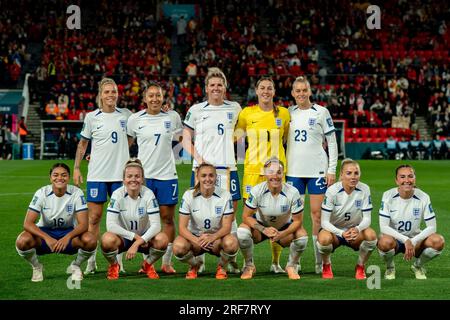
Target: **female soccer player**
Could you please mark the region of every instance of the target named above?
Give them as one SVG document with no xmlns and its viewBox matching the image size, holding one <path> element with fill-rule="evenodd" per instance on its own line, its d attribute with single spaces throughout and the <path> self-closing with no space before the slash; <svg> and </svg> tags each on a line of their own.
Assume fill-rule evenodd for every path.
<svg viewBox="0 0 450 320">
<path fill-rule="evenodd" d="M 183 196 L 179 211 L 179 235 L 175 240 L 173 246 L 174 254 L 179 261 L 190 264 L 190 268 L 186 275 L 186 279 L 193 279 L 197 278 L 197 273 L 201 263 L 195 257 L 205 252 L 215 255 L 220 257 L 217 268 L 216 275 L 216 279 L 227 279 L 227 273 L 225 268 L 229 261 L 236 256 L 239 248 L 237 238 L 231 234 L 231 227 L 234 219 L 232 201 L 232 197 L 229 192 L 215 185 L 217 176 L 215 167 L 211 164 L 203 163 L 198 166 L 196 173 L 197 182 L 194 188 L 186 191 Z"/>
<path fill-rule="evenodd" d="M 234 148 L 234 131 L 238 116 L 241 110 L 241 106 L 236 102 L 225 100 L 227 84 L 227 80 L 223 72 L 218 68 L 209 68 L 205 81 L 205 90 L 207 97 L 207 101 L 192 106 L 189 110 L 184 121 L 183 138 L 182 143 L 184 148 L 193 158 L 193 169 L 191 177 L 191 187 L 195 185 L 195 169 L 202 163 L 206 162 L 216 167 L 218 176 L 217 186 L 222 188 L 231 192 L 232 196 L 234 213 L 237 208 L 237 201 L 241 199 L 239 179 L 236 164 Z M 239 268 L 234 260 L 229 265 L 233 272 L 239 272 Z M 237 229 L 237 225 L 234 221 L 233 226 L 233 232 L 235 233 Z M 202 270 L 204 266 L 204 254 L 200 258 L 203 262 Z"/>
<path fill-rule="evenodd" d="M 91 141 L 91 149 L 90 160 L 88 165 L 87 186 L 87 197 L 89 217 L 89 230 L 99 239 L 100 225 L 104 204 L 107 200 L 107 196 L 112 194 L 122 183 L 122 171 L 125 164 L 129 158 L 129 151 L 127 139 L 126 128 L 129 113 L 117 108 L 118 94 L 117 84 L 111 78 L 103 78 L 99 84 L 99 90 L 97 98 L 98 109 L 87 114 L 84 122 L 80 140 L 77 148 L 74 166 L 74 173 L 73 180 L 75 185 L 78 186 L 84 181 L 80 170 L 80 165 L 90 141 Z M 93 273 L 97 270 L 95 253 L 89 260 L 86 268 L 85 273 Z"/>
<path fill-rule="evenodd" d="M 250 191 L 249 196 L 246 201 L 243 214 L 243 222 L 238 229 L 238 236 L 240 248 L 245 260 L 245 266 L 240 279 L 251 279 L 256 271 L 253 259 L 253 245 L 269 238 L 271 242 L 277 242 L 283 247 L 289 246 L 290 253 L 288 262 L 285 269 L 288 274 L 289 279 L 297 280 L 301 278 L 298 273 L 298 268 L 300 256 L 306 248 L 308 239 L 306 231 L 302 226 L 303 216 L 303 205 L 300 194 L 297 189 L 283 182 L 284 170 L 284 165 L 277 157 L 271 157 L 264 165 L 264 169 L 266 181 L 256 185 Z"/>
<path fill-rule="evenodd" d="M 159 209 L 163 223 L 163 230 L 169 239 L 169 243 L 166 254 L 164 255 L 161 269 L 164 273 L 171 274 L 176 273 L 171 263 L 172 251 L 172 243 L 175 237 L 175 228 L 174 223 L 175 207 L 178 202 L 178 178 L 176 170 L 174 155 L 172 149 L 172 140 L 178 140 L 182 129 L 181 124 L 181 120 L 177 112 L 170 110 L 166 112 L 161 110 L 164 99 L 164 93 L 162 88 L 157 82 L 150 82 L 144 93 L 144 101 L 147 105 L 147 109 L 138 112 L 129 117 L 127 128 L 127 132 L 129 137 L 129 146 L 137 137 L 138 153 L 138 157 L 143 163 L 145 174 L 146 186 L 152 190 L 156 197 L 159 205 Z"/>
<path fill-rule="evenodd" d="M 29 206 L 24 223 L 24 230 L 18 237 L 16 241 L 16 249 L 19 255 L 32 265 L 33 273 L 31 281 L 36 282 L 43 281 L 43 266 L 38 260 L 38 255 L 53 253 L 75 254 L 78 248 L 78 254 L 76 258 L 67 269 L 67 272 L 72 274 L 72 281 L 81 281 L 83 277 L 80 265 L 95 253 L 96 239 L 94 235 L 88 231 L 88 216 L 86 204 L 82 190 L 74 186 L 68 184 L 70 177 L 70 169 L 65 163 L 55 163 L 50 170 L 50 184 L 39 189 L 35 194 Z"/>
<path fill-rule="evenodd" d="M 166 234 L 161 232 L 161 224 L 158 203 L 152 191 L 144 186 L 144 170 L 140 160 L 136 159 L 127 162 L 123 171 L 123 186 L 114 191 L 111 197 L 107 212 L 107 231 L 102 237 L 101 244 L 103 253 L 109 264 L 107 275 L 108 280 L 115 280 L 119 278 L 119 265 L 117 261 L 117 257 L 118 253 L 126 251 L 126 259 L 133 259 L 138 251 L 148 255 L 144 263 L 143 267 L 149 279 L 158 279 L 159 276 L 152 265 L 165 253 L 168 243 L 168 238 Z"/>
<path fill-rule="evenodd" d="M 381 207 L 379 213 L 379 221 L 380 229 L 382 234 L 378 242 L 379 253 L 385 262 L 387 267 L 385 274 L 385 279 L 391 280 L 395 279 L 395 271 L 394 256 L 400 252 L 404 254 L 404 259 L 408 261 L 415 257 L 415 260 L 411 268 L 417 279 L 426 279 L 426 272 L 423 265 L 429 261 L 440 255 L 444 247 L 444 237 L 436 232 L 436 217 L 432 207 L 429 195 L 416 187 L 416 180 L 415 171 L 411 165 L 400 165 L 396 170 L 396 180 L 397 187 L 384 192 Z M 426 228 L 421 231 L 420 227 L 423 218 Z"/>
<path fill-rule="evenodd" d="M 287 163 L 283 144 L 286 140 L 289 127 L 290 116 L 288 110 L 274 104 L 275 88 L 273 80 L 268 77 L 263 77 L 256 83 L 256 92 L 258 99 L 258 104 L 254 106 L 244 108 L 239 116 L 236 133 L 237 137 L 243 136 L 245 132 L 248 145 L 246 152 L 244 165 L 243 192 L 244 203 L 248 198 L 251 188 L 260 183 L 265 181 L 263 166 L 267 159 L 273 156 L 278 157 L 283 163 Z M 272 264 L 270 270 L 276 273 L 285 272 L 278 263 L 282 248 L 276 242 L 272 242 Z"/>
<path fill-rule="evenodd" d="M 311 92 L 310 84 L 306 78 L 301 76 L 294 81 L 291 93 L 297 104 L 289 108 L 291 120 L 287 142 L 287 182 L 297 188 L 304 199 L 307 188 L 309 194 L 312 223 L 312 235 L 315 258 L 315 272 L 320 274 L 322 265 L 321 256 L 317 248 L 317 235 L 319 231 L 321 222 L 321 205 L 327 188 L 335 182 L 335 175 L 338 156 L 338 152 L 333 121 L 327 109 L 319 105 L 310 102 Z M 323 146 L 325 139 L 328 146 L 329 158 Z"/>
<path fill-rule="evenodd" d="M 376 248 L 377 238 L 375 231 L 370 227 L 372 206 L 370 192 L 370 188 L 365 184 L 360 181 L 361 170 L 359 164 L 355 161 L 351 159 L 343 159 L 341 166 L 340 181 L 332 185 L 327 191 L 322 205 L 321 222 L 322 229 L 319 233 L 317 243 L 318 249 L 322 256 L 323 263 L 322 278 L 327 279 L 333 279 L 333 274 L 330 261 L 330 255 L 338 246 L 345 245 L 359 252 L 359 256 L 355 269 L 355 279 L 362 280 L 366 278 L 364 266 L 373 250 Z"/>
</svg>

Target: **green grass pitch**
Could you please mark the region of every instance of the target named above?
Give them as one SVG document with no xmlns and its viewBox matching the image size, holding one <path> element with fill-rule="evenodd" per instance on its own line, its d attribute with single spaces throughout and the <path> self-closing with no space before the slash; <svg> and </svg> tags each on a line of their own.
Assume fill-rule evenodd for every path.
<svg viewBox="0 0 450 320">
<path fill-rule="evenodd" d="M 262 299 L 277 300 L 310 299 L 328 300 L 335 299 L 365 300 L 382 299 L 428 299 L 437 300 L 450 298 L 450 267 L 449 250 L 445 248 L 442 255 L 427 265 L 428 279 L 424 281 L 416 280 L 409 268 L 411 264 L 402 260 L 402 255 L 396 256 L 397 279 L 393 281 L 381 280 L 380 289 L 369 290 L 366 282 L 353 279 L 357 253 L 346 247 L 339 248 L 332 256 L 334 279 L 326 282 L 314 273 L 314 258 L 311 240 L 302 258 L 302 272 L 300 281 L 289 281 L 286 275 L 275 275 L 268 272 L 271 259 L 269 244 L 265 242 L 255 246 L 255 261 L 257 273 L 253 280 L 247 281 L 240 280 L 239 275 L 230 275 L 227 281 L 217 281 L 214 276 L 217 258 L 207 255 L 205 272 L 195 281 L 183 279 L 188 266 L 174 261 L 177 274 L 173 276 L 161 275 L 160 280 L 150 280 L 136 273 L 142 260 L 139 255 L 135 260 L 125 262 L 126 273 L 117 281 L 107 281 L 105 277 L 107 264 L 101 253 L 97 252 L 98 272 L 94 275 L 85 276 L 80 290 L 67 288 L 65 269 L 73 257 L 55 254 L 39 257 L 44 266 L 44 281 L 40 283 L 31 283 L 31 267 L 16 253 L 14 244 L 16 237 L 21 231 L 26 210 L 33 194 L 38 188 L 48 183 L 48 171 L 53 161 L 0 161 L 0 242 L 1 252 L 0 275 L 0 299 L 140 299 L 165 299 L 169 300 L 192 299 Z M 450 161 L 445 161 L 409 162 L 415 166 L 418 186 L 430 195 L 437 218 L 438 231 L 448 240 L 450 233 L 450 195 L 448 191 L 450 184 Z M 374 209 L 372 213 L 372 226 L 378 233 L 378 211 L 382 194 L 386 190 L 394 186 L 394 169 L 401 163 L 394 161 L 360 161 L 363 181 L 371 187 Z M 191 166 L 187 164 L 178 165 L 180 184 L 180 197 L 189 184 Z M 383 275 L 385 268 L 376 250 L 367 264 L 379 266 Z M 305 226 L 310 233 L 309 207 L 307 202 L 306 207 Z M 289 251 L 284 248 L 280 264 L 285 265 Z M 239 223 L 242 210 L 241 202 L 237 217 Z M 242 257 L 239 253 L 238 263 L 242 265 Z M 65 161 L 69 166 L 73 167 L 73 161 Z M 102 233 L 106 230 L 103 218 Z M 242 166 L 240 166 L 240 177 L 242 182 Z M 86 166 L 82 171 L 86 176 Z"/>
</svg>

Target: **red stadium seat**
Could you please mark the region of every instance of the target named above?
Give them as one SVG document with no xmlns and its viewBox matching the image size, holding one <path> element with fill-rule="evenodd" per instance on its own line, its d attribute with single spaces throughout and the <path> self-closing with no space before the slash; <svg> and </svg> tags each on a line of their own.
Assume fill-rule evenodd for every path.
<svg viewBox="0 0 450 320">
<path fill-rule="evenodd" d="M 358 138 L 360 135 L 360 129 L 358 128 L 352 128 L 352 134 L 353 138 Z"/>
<path fill-rule="evenodd" d="M 390 136 L 394 136 L 392 137 L 397 138 L 397 128 L 388 128 L 387 130 L 387 134 L 388 138 Z"/>
<path fill-rule="evenodd" d="M 376 137 L 374 138 L 372 138 L 372 142 L 377 143 L 381 143 L 386 141 L 386 138 Z"/>
<path fill-rule="evenodd" d="M 370 137 L 373 139 L 378 137 L 378 133 L 379 129 L 377 128 L 371 128 L 370 131 Z"/>
<path fill-rule="evenodd" d="M 353 136 L 352 129 L 350 128 L 345 128 L 345 133 L 344 131 L 345 137 L 346 141 L 347 139 L 352 137 Z"/>
<path fill-rule="evenodd" d="M 383 139 L 386 139 L 387 137 L 387 128 L 379 128 L 378 133 L 379 137 Z"/>
<path fill-rule="evenodd" d="M 363 138 L 367 138 L 369 135 L 369 128 L 361 128 L 360 133 L 361 133 L 361 137 Z"/>
</svg>

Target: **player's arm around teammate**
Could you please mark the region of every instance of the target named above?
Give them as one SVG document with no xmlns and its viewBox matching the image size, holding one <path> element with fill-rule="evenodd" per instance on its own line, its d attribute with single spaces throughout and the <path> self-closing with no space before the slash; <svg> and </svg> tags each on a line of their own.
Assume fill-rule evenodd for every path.
<svg viewBox="0 0 450 320">
<path fill-rule="evenodd" d="M 215 186 L 216 176 L 216 169 L 210 164 L 203 163 L 198 166 L 196 174 L 198 182 L 194 188 L 187 190 L 184 194 L 180 208 L 179 223 L 179 236 L 175 239 L 173 247 L 174 254 L 179 261 L 189 264 L 190 268 L 186 275 L 186 279 L 193 279 L 197 278 L 197 273 L 200 266 L 199 262 L 195 257 L 205 252 L 215 255 L 220 257 L 216 273 L 216 279 L 226 279 L 227 275 L 225 267 L 231 259 L 236 255 L 239 248 L 237 238 L 231 234 L 231 227 L 233 219 L 233 212 L 231 194 L 225 190 Z"/>
<path fill-rule="evenodd" d="M 426 272 L 423 265 L 441 254 L 445 243 L 443 236 L 436 232 L 436 216 L 431 205 L 430 196 L 416 187 L 416 177 L 414 168 L 409 165 L 400 165 L 396 170 L 396 180 L 397 188 L 390 189 L 383 194 L 381 207 L 379 213 L 379 222 L 381 234 L 378 243 L 379 252 L 386 265 L 385 279 L 391 280 L 395 279 L 395 271 L 394 256 L 399 253 L 403 253 L 406 261 L 416 258 L 411 268 L 415 275 L 416 279 L 426 279 Z M 420 227 L 422 219 L 427 227 L 421 231 Z"/>
<path fill-rule="evenodd" d="M 80 281 L 84 278 L 79 266 L 92 255 L 96 246 L 96 239 L 92 233 L 88 232 L 88 214 L 83 192 L 77 187 L 68 185 L 70 178 L 70 168 L 63 163 L 55 163 L 50 170 L 50 185 L 40 188 L 35 194 L 29 206 L 24 223 L 24 230 L 18 237 L 16 241 L 16 249 L 19 255 L 29 262 L 33 269 L 32 282 L 43 281 L 43 266 L 38 260 L 37 255 L 53 253 L 75 254 L 78 248 L 78 254 L 76 258 L 67 269 L 67 273 L 72 273 L 72 280 Z"/>
<path fill-rule="evenodd" d="M 107 275 L 108 280 L 115 280 L 119 278 L 119 265 L 117 261 L 117 255 L 122 252 L 126 252 L 126 259 L 133 259 L 138 251 L 147 255 L 143 268 L 150 279 L 158 279 L 159 277 L 152 265 L 165 253 L 168 243 L 168 238 L 165 233 L 161 232 L 161 224 L 158 203 L 152 191 L 144 186 L 144 170 L 140 161 L 137 159 L 128 161 L 124 169 L 123 176 L 123 186 L 116 190 L 112 196 L 108 207 L 107 218 L 107 232 L 103 234 L 101 242 L 102 250 L 105 257 L 109 264 Z"/>
<path fill-rule="evenodd" d="M 331 253 L 338 247 L 342 245 L 348 246 L 354 250 L 359 252 L 358 260 L 355 268 L 355 279 L 362 280 L 366 278 L 364 266 L 377 244 L 377 237 L 375 231 L 370 227 L 372 206 L 369 186 L 360 181 L 361 172 L 359 164 L 355 161 L 351 159 L 344 159 L 341 168 L 340 181 L 332 185 L 327 191 L 322 205 L 321 224 L 322 228 L 318 235 L 317 246 L 322 256 L 323 264 L 322 278 L 327 279 L 333 279 L 333 274 L 330 259 Z"/>
<path fill-rule="evenodd" d="M 294 81 L 291 93 L 297 104 L 289 108 L 291 118 L 287 146 L 287 182 L 295 186 L 304 198 L 307 189 L 309 195 L 312 224 L 312 237 L 316 263 L 315 272 L 320 274 L 322 266 L 321 256 L 317 248 L 317 237 L 321 223 L 321 205 L 327 188 L 335 182 L 338 152 L 333 121 L 327 109 L 310 101 L 312 93 L 309 81 L 305 77 L 301 76 Z M 323 147 L 325 139 L 328 146 L 329 158 Z"/>
<path fill-rule="evenodd" d="M 276 157 L 268 159 L 264 167 L 266 182 L 262 182 L 251 189 L 249 197 L 246 201 L 243 214 L 243 222 L 238 229 L 238 236 L 240 248 L 245 260 L 245 267 L 240 279 L 248 280 L 252 278 L 256 271 L 253 259 L 253 245 L 262 241 L 268 239 L 272 242 L 277 242 L 283 247 L 289 247 L 289 259 L 285 268 L 290 279 L 299 279 L 298 270 L 300 256 L 306 248 L 307 244 L 307 235 L 306 231 L 303 227 L 303 205 L 299 192 L 293 187 L 283 182 L 284 166 Z"/>
</svg>

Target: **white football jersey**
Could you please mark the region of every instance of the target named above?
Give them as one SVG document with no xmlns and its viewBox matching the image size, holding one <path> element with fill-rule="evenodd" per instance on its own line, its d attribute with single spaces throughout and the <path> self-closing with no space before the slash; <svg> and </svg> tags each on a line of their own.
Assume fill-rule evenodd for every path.
<svg viewBox="0 0 450 320">
<path fill-rule="evenodd" d="M 270 226 L 279 229 L 281 228 L 292 220 L 292 215 L 299 214 L 304 210 L 303 203 L 301 196 L 296 188 L 286 183 L 283 183 L 281 193 L 277 196 L 273 196 L 268 187 L 268 182 L 263 182 L 253 187 L 252 188 L 249 194 L 249 198 L 246 200 L 245 205 L 252 209 L 256 209 L 256 219 L 266 227 Z"/>
<path fill-rule="evenodd" d="M 166 180 L 177 179 L 177 175 L 174 155 L 172 151 L 172 140 L 182 131 L 181 120 L 177 112 L 173 111 L 165 112 L 161 112 L 155 115 L 148 114 L 146 109 L 132 115 L 128 120 L 127 129 L 127 133 L 129 137 L 137 138 L 138 150 L 138 157 L 142 162 L 145 174 L 145 178 L 150 179 Z"/>
<path fill-rule="evenodd" d="M 40 219 L 36 225 L 39 227 L 44 227 L 54 229 L 66 229 L 70 227 L 74 227 L 77 223 L 75 214 L 82 211 L 87 211 L 87 204 L 82 190 L 77 187 L 72 185 L 68 185 L 66 193 L 61 197 L 56 196 L 53 192 L 52 185 L 48 185 L 41 188 L 35 193 L 33 198 L 29 205 L 29 209 L 40 214 Z"/>
<path fill-rule="evenodd" d="M 154 194 L 149 188 L 142 186 L 139 197 L 135 200 L 129 196 L 124 185 L 113 192 L 107 210 L 107 231 L 116 233 L 117 228 L 112 228 L 111 222 L 121 229 L 122 229 L 119 235 L 129 240 L 133 240 L 135 234 L 140 235 L 147 243 L 151 238 L 146 234 L 152 224 L 156 224 L 160 225 L 160 221 L 159 206 Z"/>
<path fill-rule="evenodd" d="M 287 176 L 294 177 L 326 177 L 328 166 L 328 157 L 323 147 L 325 139 L 325 135 L 332 134 L 335 130 L 333 122 L 328 109 L 314 103 L 309 109 L 304 110 L 300 109 L 297 105 L 289 107 L 290 116 L 291 118 L 287 143 L 287 151 L 286 155 L 287 161 Z"/>
<path fill-rule="evenodd" d="M 381 206 L 379 212 L 380 220 L 384 218 L 389 218 L 390 220 L 389 226 L 398 232 L 410 238 L 414 237 L 421 232 L 420 228 L 422 220 L 427 221 L 435 218 L 435 214 L 431 205 L 430 198 L 426 193 L 417 188 L 414 189 L 414 195 L 409 199 L 402 199 L 399 194 L 397 188 L 393 188 L 383 193 Z"/>
<path fill-rule="evenodd" d="M 88 170 L 87 181 L 103 182 L 122 181 L 123 169 L 126 163 L 129 159 L 129 150 L 126 130 L 127 118 L 128 113 L 124 113 L 117 108 L 113 113 L 105 113 L 98 109 L 87 114 L 82 128 L 81 135 L 83 138 L 91 141 L 91 149 L 90 160 L 88 166 Z"/>
<path fill-rule="evenodd" d="M 363 218 L 363 212 L 371 211 L 373 208 L 371 200 L 370 190 L 369 186 L 361 182 L 357 184 L 355 189 L 351 194 L 347 194 L 344 189 L 341 181 L 338 181 L 327 189 L 322 205 L 322 214 L 330 215 L 330 223 L 337 228 L 344 230 L 346 230 L 359 225 Z"/>
<path fill-rule="evenodd" d="M 219 106 L 213 106 L 206 101 L 201 103 L 193 105 L 189 110 L 184 121 L 184 125 L 194 131 L 194 144 L 197 151 L 207 162 L 217 167 L 229 167 L 232 171 L 236 170 L 236 164 L 234 148 L 234 130 L 239 114 L 242 109 L 240 105 L 236 102 L 228 101 L 224 101 L 224 104 Z M 193 164 L 193 168 L 199 166 L 194 158 Z"/>
<path fill-rule="evenodd" d="M 194 189 L 187 190 L 183 195 L 179 210 L 180 214 L 189 215 L 190 217 L 188 229 L 194 235 L 199 236 L 203 233 L 216 233 L 222 226 L 222 216 L 233 214 L 232 198 L 230 193 L 223 189 L 216 187 L 212 196 L 208 198 L 204 198 L 200 193 L 194 194 Z"/>
</svg>

